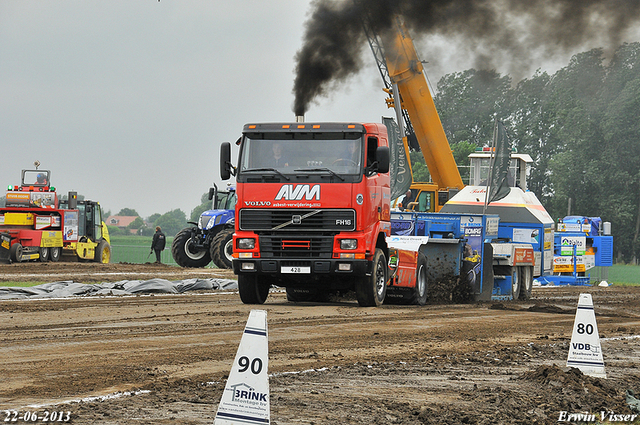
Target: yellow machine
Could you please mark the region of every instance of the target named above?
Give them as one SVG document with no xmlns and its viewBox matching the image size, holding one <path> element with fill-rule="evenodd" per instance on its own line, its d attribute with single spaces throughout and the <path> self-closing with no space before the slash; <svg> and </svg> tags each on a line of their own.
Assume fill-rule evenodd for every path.
<svg viewBox="0 0 640 425">
<path fill-rule="evenodd" d="M 109 263 L 111 259 L 111 251 L 110 238 L 107 226 L 103 220 L 102 215 L 102 211 L 99 203 L 94 201 L 78 201 L 75 192 L 70 192 L 68 201 L 60 201 L 60 208 L 74 210 L 78 210 L 78 235 L 77 240 L 67 239 L 63 248 L 63 253 L 75 256 L 78 260 L 93 261 L 101 263 Z"/>
</svg>

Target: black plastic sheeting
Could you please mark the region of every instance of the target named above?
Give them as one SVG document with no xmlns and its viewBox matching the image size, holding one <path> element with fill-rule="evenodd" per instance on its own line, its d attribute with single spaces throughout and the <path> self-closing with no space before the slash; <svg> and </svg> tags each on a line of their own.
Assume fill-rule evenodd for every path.
<svg viewBox="0 0 640 425">
<path fill-rule="evenodd" d="M 97 284 L 87 284 L 68 281 L 53 282 L 30 287 L 0 287 L 0 300 L 34 298 L 64 298 L 78 296 L 97 296 L 148 294 L 154 293 L 163 294 L 180 294 L 188 291 L 201 290 L 230 290 L 237 289 L 237 281 L 229 279 L 200 279 L 196 278 L 177 281 L 170 281 L 158 278 L 144 281 L 136 280 L 126 280 L 115 282 L 109 282 Z"/>
</svg>

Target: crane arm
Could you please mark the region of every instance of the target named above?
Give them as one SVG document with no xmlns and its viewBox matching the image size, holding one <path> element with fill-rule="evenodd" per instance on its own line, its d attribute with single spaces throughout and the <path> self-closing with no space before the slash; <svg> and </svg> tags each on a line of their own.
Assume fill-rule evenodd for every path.
<svg viewBox="0 0 640 425">
<path fill-rule="evenodd" d="M 412 40 L 409 36 L 405 26 L 397 20 L 396 35 L 384 45 L 384 49 L 388 74 L 391 82 L 397 85 L 403 109 L 407 112 L 421 150 L 433 181 L 438 185 L 439 189 L 462 189 L 464 185 L 443 128 L 423 72 L 423 67 L 418 57 Z"/>
</svg>

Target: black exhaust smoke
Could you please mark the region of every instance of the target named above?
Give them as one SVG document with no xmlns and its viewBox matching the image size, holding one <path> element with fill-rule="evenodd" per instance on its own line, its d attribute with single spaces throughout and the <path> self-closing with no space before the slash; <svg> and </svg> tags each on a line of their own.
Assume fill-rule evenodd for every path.
<svg viewBox="0 0 640 425">
<path fill-rule="evenodd" d="M 507 67 L 513 78 L 520 78 L 543 58 L 555 57 L 580 47 L 603 47 L 609 54 L 621 43 L 624 33 L 638 21 L 640 16 L 640 0 L 397 0 L 316 0 L 306 25 L 302 48 L 297 52 L 294 87 L 293 91 L 295 98 L 293 108 L 295 115 L 304 115 L 315 98 L 326 94 L 360 69 L 363 49 L 368 47 L 362 24 L 362 13 L 368 13 L 374 30 L 382 37 L 392 26 L 394 14 L 403 17 L 412 37 L 424 35 L 440 35 L 465 48 L 473 58 L 475 68 L 489 70 L 508 61 Z M 373 67 L 373 61 L 368 61 L 364 65 Z"/>
</svg>

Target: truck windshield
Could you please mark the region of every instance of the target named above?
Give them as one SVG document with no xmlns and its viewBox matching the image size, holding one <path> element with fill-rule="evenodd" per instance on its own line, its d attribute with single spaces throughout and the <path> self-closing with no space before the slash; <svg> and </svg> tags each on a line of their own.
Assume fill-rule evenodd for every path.
<svg viewBox="0 0 640 425">
<path fill-rule="evenodd" d="M 322 138 L 315 137 L 311 139 L 308 132 L 305 139 L 292 138 L 291 134 L 286 135 L 290 137 L 285 140 L 274 137 L 257 138 L 245 137 L 239 163 L 239 172 L 249 173 L 253 171 L 257 173 L 292 174 L 299 174 L 307 170 L 311 173 L 317 173 L 325 171 L 330 175 L 358 174 L 362 173 L 363 152 L 361 134 L 333 134 L 321 133 Z"/>
</svg>

